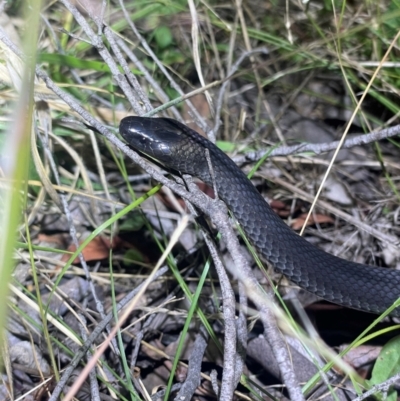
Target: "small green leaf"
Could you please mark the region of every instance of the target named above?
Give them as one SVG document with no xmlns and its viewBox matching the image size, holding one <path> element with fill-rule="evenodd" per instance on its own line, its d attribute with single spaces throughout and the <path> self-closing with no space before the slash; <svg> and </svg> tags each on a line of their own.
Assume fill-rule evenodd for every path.
<svg viewBox="0 0 400 401">
<path fill-rule="evenodd" d="M 64 66 L 76 69 L 83 70 L 91 70 L 101 72 L 111 72 L 110 68 L 103 62 L 101 62 L 94 60 L 87 60 L 75 57 L 70 55 L 66 55 L 50 53 L 40 53 L 38 56 L 38 62 L 46 62 L 52 65 Z M 138 75 L 143 75 L 138 69 L 133 69 L 132 72 Z M 123 72 L 122 67 L 119 71 Z"/>
<path fill-rule="evenodd" d="M 138 250 L 134 249 L 130 249 L 124 254 L 123 258 L 123 262 L 126 266 L 130 266 L 136 263 L 137 262 L 144 263 L 145 261 L 144 257 L 143 256 Z"/>
<path fill-rule="evenodd" d="M 156 42 L 159 47 L 159 48 L 163 49 L 171 45 L 172 41 L 172 34 L 169 28 L 165 26 L 161 26 L 157 28 L 156 27 L 154 34 Z"/>
<path fill-rule="evenodd" d="M 140 213 L 132 213 L 127 219 L 123 221 L 123 222 L 120 226 L 120 231 L 131 231 L 137 231 L 141 229 L 145 223 L 145 219 L 143 215 Z"/>
<path fill-rule="evenodd" d="M 232 152 L 236 149 L 236 145 L 233 143 L 229 141 L 217 141 L 216 144 L 220 150 L 221 149 L 223 152 L 228 153 Z"/>
<path fill-rule="evenodd" d="M 373 386 L 381 383 L 387 380 L 391 377 L 400 372 L 400 336 L 396 336 L 387 343 L 382 349 L 376 361 L 372 372 L 371 379 L 367 381 L 369 385 Z M 397 393 L 392 387 L 388 392 L 386 400 L 389 401 L 396 401 L 397 397 Z M 376 397 L 381 400 L 383 400 L 382 394 L 376 394 Z"/>
<path fill-rule="evenodd" d="M 53 65 L 65 66 L 78 69 L 83 69 L 99 71 L 104 72 L 110 72 L 109 67 L 103 62 L 93 60 L 89 60 L 79 59 L 73 56 L 50 53 L 42 53 L 38 55 L 38 62 L 47 62 Z"/>
<path fill-rule="evenodd" d="M 235 151 L 238 147 L 236 143 L 229 141 L 223 141 L 217 140 L 216 143 L 217 147 L 226 153 L 231 153 Z M 245 148 L 241 147 L 240 150 L 240 152 L 251 152 L 257 150 L 253 148 L 246 146 Z"/>
</svg>

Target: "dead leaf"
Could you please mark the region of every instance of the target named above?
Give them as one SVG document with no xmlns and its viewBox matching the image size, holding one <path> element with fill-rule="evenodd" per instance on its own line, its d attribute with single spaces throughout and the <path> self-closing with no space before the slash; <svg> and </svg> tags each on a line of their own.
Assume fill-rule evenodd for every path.
<svg viewBox="0 0 400 401">
<path fill-rule="evenodd" d="M 330 216 L 321 214 L 312 214 L 307 222 L 307 226 L 311 226 L 315 224 L 329 223 L 333 225 L 334 221 Z M 292 229 L 297 230 L 301 229 L 302 228 L 307 217 L 307 213 L 305 213 L 293 220 L 291 225 Z"/>
<path fill-rule="evenodd" d="M 270 206 L 274 211 L 276 213 L 281 217 L 285 218 L 289 216 L 291 212 L 289 206 L 284 203 L 284 202 L 277 200 L 273 200 L 270 202 Z"/>
<path fill-rule="evenodd" d="M 114 237 L 112 243 L 110 242 L 109 238 L 102 236 L 97 236 L 84 248 L 82 252 L 84 257 L 86 261 L 101 260 L 105 259 L 109 257 L 109 252 L 111 249 L 115 249 L 120 246 L 122 240 L 118 237 Z M 76 248 L 74 244 L 72 244 L 68 247 L 68 251 L 75 252 Z M 62 259 L 65 263 L 69 259 L 69 255 L 63 255 Z M 77 257 L 73 263 L 80 263 L 79 257 Z"/>
</svg>

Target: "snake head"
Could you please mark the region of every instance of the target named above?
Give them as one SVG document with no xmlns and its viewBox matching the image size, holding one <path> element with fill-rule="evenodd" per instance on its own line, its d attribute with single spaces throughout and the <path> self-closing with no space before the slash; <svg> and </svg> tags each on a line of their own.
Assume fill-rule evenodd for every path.
<svg viewBox="0 0 400 401">
<path fill-rule="evenodd" d="M 166 167 L 170 169 L 197 176 L 205 181 L 209 181 L 209 170 L 205 155 L 205 148 L 210 143 L 196 132 L 185 125 L 175 120 L 167 118 L 151 118 L 134 116 L 130 116 L 121 120 L 119 130 L 121 135 L 133 149 L 153 160 L 160 162 Z"/>
<path fill-rule="evenodd" d="M 180 132 L 178 128 L 169 123 L 168 119 L 161 119 L 130 116 L 121 120 L 119 128 L 119 132 L 132 148 L 149 157 L 164 163 L 168 166 L 170 166 L 174 145 L 179 140 Z"/>
</svg>

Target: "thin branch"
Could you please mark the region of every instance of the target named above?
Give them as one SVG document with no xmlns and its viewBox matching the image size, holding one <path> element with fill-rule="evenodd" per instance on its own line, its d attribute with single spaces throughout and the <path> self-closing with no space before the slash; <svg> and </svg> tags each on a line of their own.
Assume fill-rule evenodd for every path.
<svg viewBox="0 0 400 401">
<path fill-rule="evenodd" d="M 129 83 L 123 74 L 121 74 L 118 67 L 107 48 L 101 40 L 101 36 L 98 36 L 91 28 L 85 19 L 75 6 L 71 4 L 68 0 L 61 0 L 64 5 L 71 13 L 82 28 L 92 44 L 97 50 L 110 69 L 113 77 L 126 96 L 135 112 L 139 115 L 143 113 L 143 109 L 139 103 L 134 97 Z"/>
<path fill-rule="evenodd" d="M 260 53 L 269 54 L 268 48 L 262 47 L 260 48 L 256 48 L 252 50 L 244 52 L 237 60 L 232 67 L 227 73 L 227 77 L 221 87 L 218 96 L 216 103 L 216 109 L 214 126 L 212 131 L 212 135 L 209 134 L 209 138 L 214 144 L 216 139 L 216 134 L 219 130 L 221 123 L 221 113 L 224 95 L 227 88 L 230 82 L 229 78 L 233 76 L 239 68 L 241 64 L 246 58 L 251 57 L 255 54 Z"/>
<path fill-rule="evenodd" d="M 306 143 L 298 145 L 279 147 L 272 150 L 262 150 L 254 152 L 250 152 L 242 156 L 233 157 L 233 160 L 239 165 L 246 163 L 257 161 L 269 152 L 269 157 L 280 156 L 284 156 L 302 153 L 311 152 L 317 155 L 323 153 L 335 150 L 339 145 L 340 141 L 334 141 L 332 142 L 317 144 L 312 144 Z M 356 146 L 368 144 L 392 137 L 400 134 L 400 125 L 396 125 L 388 128 L 366 134 L 359 134 L 351 138 L 346 139 L 344 143 L 342 144 L 341 149 L 348 149 Z"/>
<path fill-rule="evenodd" d="M 387 394 L 388 391 L 390 386 L 400 381 L 400 373 L 398 373 L 386 381 L 375 385 L 369 390 L 353 400 L 354 401 L 361 401 L 379 392 L 382 392 Z M 386 399 L 386 397 L 383 398 Z"/>
<path fill-rule="evenodd" d="M 189 359 L 188 366 L 187 376 L 185 381 L 176 396 L 174 401 L 190 401 L 193 396 L 195 391 L 200 384 L 201 376 L 201 367 L 205 352 L 208 344 L 208 340 L 209 336 L 204 326 L 200 326 L 199 331 L 194 342 L 193 348 Z"/>
<path fill-rule="evenodd" d="M 169 81 L 172 88 L 176 90 L 180 95 L 180 96 L 184 96 L 184 92 L 169 73 L 165 67 L 158 58 L 153 51 L 144 38 L 141 36 L 129 15 L 122 0 L 119 0 L 120 5 L 123 12 L 126 20 L 135 35 L 138 39 L 140 43 L 146 51 L 156 64 L 158 69 L 160 70 Z M 209 129 L 204 119 L 198 112 L 191 102 L 187 99 L 186 103 L 188 106 L 192 115 L 194 116 L 196 124 L 206 133 Z"/>
<path fill-rule="evenodd" d="M 164 104 L 169 102 L 169 98 L 168 96 L 158 83 L 153 77 L 144 65 L 130 48 L 126 44 L 122 39 L 117 39 L 118 46 L 124 51 L 126 56 L 134 63 L 138 70 L 142 73 L 144 77 L 147 81 L 157 97 L 158 97 L 161 103 Z M 168 109 L 173 113 L 173 116 L 178 120 L 182 119 L 176 107 L 172 106 Z"/>
<path fill-rule="evenodd" d="M 237 341 L 237 351 L 235 371 L 235 382 L 236 386 L 239 383 L 243 370 L 245 363 L 247 347 L 248 336 L 248 332 L 246 323 L 247 309 L 247 299 L 246 290 L 243 284 L 240 282 L 238 283 L 239 295 L 239 313 L 238 317 L 236 321 Z"/>
<path fill-rule="evenodd" d="M 122 67 L 126 77 L 134 90 L 135 90 L 141 100 L 145 106 L 147 112 L 151 111 L 152 107 L 148 98 L 146 94 L 145 94 L 136 77 L 131 71 L 126 61 L 123 56 L 117 43 L 113 31 L 108 27 L 104 27 L 104 33 L 117 59 L 119 63 Z"/>
<path fill-rule="evenodd" d="M 211 255 L 220 282 L 223 302 L 224 329 L 225 329 L 224 341 L 223 364 L 222 380 L 219 394 L 217 393 L 218 399 L 227 401 L 231 400 L 236 387 L 235 378 L 236 345 L 237 341 L 236 331 L 235 302 L 235 296 L 228 276 L 221 260 L 214 242 L 207 231 L 201 227 L 202 233 Z M 188 185 L 191 192 L 197 193 L 199 190 L 196 184 L 192 182 L 191 177 Z M 188 201 L 187 205 L 192 214 L 197 215 L 192 205 Z"/>
<path fill-rule="evenodd" d="M 267 300 L 259 285 L 247 260 L 241 251 L 239 242 L 226 214 L 221 206 L 220 202 L 208 202 L 208 214 L 213 222 L 221 233 L 226 242 L 228 250 L 234 261 L 234 269 L 227 267 L 231 273 L 243 283 L 246 288 L 247 295 L 255 304 L 260 313 L 260 317 L 264 327 L 264 335 L 267 341 L 270 343 L 279 366 L 283 381 L 286 385 L 292 401 L 303 401 L 304 399 L 302 392 L 290 361 L 290 356 L 281 334 L 277 326 L 275 316 L 271 308 L 273 305 L 273 293 L 271 288 L 267 294 L 268 298 Z"/>
</svg>

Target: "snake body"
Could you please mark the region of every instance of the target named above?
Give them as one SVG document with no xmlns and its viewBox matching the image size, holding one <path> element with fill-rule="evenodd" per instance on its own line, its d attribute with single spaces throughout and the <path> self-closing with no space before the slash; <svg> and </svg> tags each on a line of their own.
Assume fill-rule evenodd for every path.
<svg viewBox="0 0 400 401">
<path fill-rule="evenodd" d="M 261 256 L 272 264 L 274 268 L 302 288 L 328 301 L 351 308 L 380 314 L 393 304 L 400 296 L 400 271 L 351 262 L 329 254 L 316 247 L 290 229 L 272 209 L 245 175 L 228 156 L 209 141 L 185 125 L 173 119 L 163 118 L 127 117 L 120 121 L 119 132 L 132 148 L 174 170 L 195 176 L 212 186 L 214 180 L 219 197 L 225 202 Z M 213 169 L 212 178 L 204 149 L 208 149 Z M 400 306 L 390 314 L 394 316 L 400 316 Z"/>
</svg>

